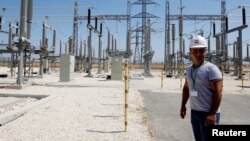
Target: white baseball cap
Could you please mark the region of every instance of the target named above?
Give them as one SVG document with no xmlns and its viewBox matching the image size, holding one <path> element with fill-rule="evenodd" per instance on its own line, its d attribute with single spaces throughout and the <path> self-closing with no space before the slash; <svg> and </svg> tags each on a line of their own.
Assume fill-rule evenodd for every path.
<svg viewBox="0 0 250 141">
<path fill-rule="evenodd" d="M 203 37 L 199 35 L 195 36 L 191 39 L 190 46 L 189 48 L 206 48 L 207 46 L 207 40 Z"/>
</svg>

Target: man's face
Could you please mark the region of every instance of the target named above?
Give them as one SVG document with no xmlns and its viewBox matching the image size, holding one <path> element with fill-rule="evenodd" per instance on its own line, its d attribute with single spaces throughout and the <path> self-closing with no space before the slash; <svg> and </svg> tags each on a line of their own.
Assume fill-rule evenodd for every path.
<svg viewBox="0 0 250 141">
<path fill-rule="evenodd" d="M 204 48 L 191 48 L 190 50 L 190 54 L 192 59 L 194 62 L 195 63 L 202 63 L 204 60 L 206 52 L 206 49 Z"/>
</svg>

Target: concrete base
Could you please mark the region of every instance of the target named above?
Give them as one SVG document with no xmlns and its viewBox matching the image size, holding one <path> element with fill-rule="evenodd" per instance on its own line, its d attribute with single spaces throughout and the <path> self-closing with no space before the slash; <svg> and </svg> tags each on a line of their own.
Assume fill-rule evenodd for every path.
<svg viewBox="0 0 250 141">
<path fill-rule="evenodd" d="M 145 80 L 144 79 L 141 74 L 132 74 L 131 79 L 141 80 Z"/>
<path fill-rule="evenodd" d="M 149 73 L 150 74 L 146 73 L 142 73 L 143 76 L 145 77 L 149 77 L 150 78 L 155 77 L 153 75 Z"/>
<path fill-rule="evenodd" d="M 36 75 L 38 76 L 31 76 L 31 78 L 37 78 L 42 79 L 44 77 L 40 75 Z"/>
<path fill-rule="evenodd" d="M 20 89 L 25 88 L 29 86 L 31 86 L 31 84 L 22 84 L 24 85 L 11 84 L 12 85 L 8 85 L 4 88 L 9 89 Z"/>
<path fill-rule="evenodd" d="M 93 77 L 93 75 L 92 74 L 88 74 L 83 77 Z"/>
</svg>

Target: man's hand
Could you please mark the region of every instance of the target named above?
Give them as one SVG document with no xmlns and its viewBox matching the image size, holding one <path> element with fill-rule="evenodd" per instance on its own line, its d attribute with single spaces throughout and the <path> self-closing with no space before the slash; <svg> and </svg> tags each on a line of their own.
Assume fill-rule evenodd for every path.
<svg viewBox="0 0 250 141">
<path fill-rule="evenodd" d="M 216 114 L 214 115 L 208 115 L 205 122 L 205 126 L 211 125 L 215 125 L 216 118 Z"/>
<path fill-rule="evenodd" d="M 182 119 L 184 119 L 186 115 L 186 107 L 184 106 L 185 107 L 181 107 L 180 111 L 180 115 Z"/>
</svg>

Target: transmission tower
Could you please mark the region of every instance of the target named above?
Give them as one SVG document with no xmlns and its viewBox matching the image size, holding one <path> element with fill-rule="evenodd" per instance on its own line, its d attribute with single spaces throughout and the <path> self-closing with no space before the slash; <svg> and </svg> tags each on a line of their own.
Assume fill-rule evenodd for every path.
<svg viewBox="0 0 250 141">
<path fill-rule="evenodd" d="M 137 32 L 137 31 L 141 32 L 141 55 L 139 56 L 133 57 L 136 58 L 140 58 L 140 60 L 137 60 L 141 63 L 143 55 L 142 53 L 144 52 L 145 42 L 145 32 L 147 18 L 158 18 L 158 17 L 153 15 L 149 13 L 147 13 L 147 5 L 151 4 L 158 5 L 157 3 L 150 0 L 139 0 L 131 4 L 136 5 L 142 5 L 142 12 L 136 15 L 132 16 L 132 18 L 141 18 L 142 20 L 142 26 L 136 29 L 135 31 Z M 139 54 L 135 54 L 133 55 L 137 55 Z"/>
<path fill-rule="evenodd" d="M 135 46 L 134 57 L 133 64 L 136 64 L 141 63 L 141 57 L 140 56 L 141 52 L 140 54 L 139 43 L 139 31 L 136 31 L 135 40 Z M 137 21 L 137 27 L 138 29 L 138 24 L 139 24 Z"/>
</svg>

